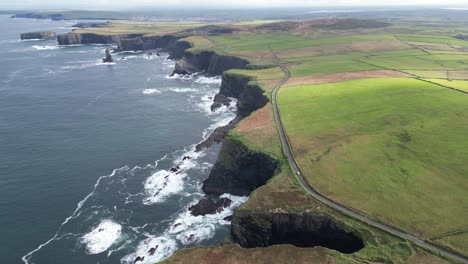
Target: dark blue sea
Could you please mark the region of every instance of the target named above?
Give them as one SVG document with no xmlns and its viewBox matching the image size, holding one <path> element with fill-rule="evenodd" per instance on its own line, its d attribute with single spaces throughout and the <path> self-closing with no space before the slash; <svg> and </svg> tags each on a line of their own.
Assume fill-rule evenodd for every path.
<svg viewBox="0 0 468 264">
<path fill-rule="evenodd" d="M 194 152 L 194 146 L 205 138 L 218 126 L 228 123 L 235 115 L 235 103 L 214 113 L 210 111 L 211 99 L 220 88 L 220 78 L 206 78 L 201 76 L 169 77 L 175 65 L 164 54 L 160 57 L 137 52 L 115 54 L 116 63 L 102 64 L 106 45 L 58 46 L 55 41 L 19 41 L 20 33 L 41 30 L 49 30 L 61 33 L 69 32 L 76 21 L 58 21 L 23 19 L 11 19 L 5 15 L 0 15 L 0 254 L 2 263 L 35 263 L 39 264 L 70 263 L 133 263 L 138 256 L 146 258 L 141 263 L 154 263 L 166 258 L 179 249 L 197 245 L 211 245 L 220 243 L 228 232 L 229 222 L 222 220 L 247 198 L 231 197 L 234 202 L 231 207 L 218 214 L 196 217 L 190 215 L 187 208 L 202 198 L 201 183 L 206 179 L 219 151 L 219 145 L 200 153 Z M 171 167 L 180 166 L 179 172 L 170 172 Z M 149 254 L 152 247 L 155 254 Z"/>
</svg>

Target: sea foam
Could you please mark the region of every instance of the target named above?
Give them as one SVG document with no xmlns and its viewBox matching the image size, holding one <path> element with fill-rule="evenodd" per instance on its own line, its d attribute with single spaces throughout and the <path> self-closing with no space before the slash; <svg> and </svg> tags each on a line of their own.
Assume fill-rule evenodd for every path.
<svg viewBox="0 0 468 264">
<path fill-rule="evenodd" d="M 86 245 L 86 250 L 88 254 L 97 254 L 101 253 L 105 251 L 120 238 L 122 229 L 121 225 L 111 220 L 103 220 L 101 223 L 88 233 L 81 238 L 81 242 Z"/>
</svg>

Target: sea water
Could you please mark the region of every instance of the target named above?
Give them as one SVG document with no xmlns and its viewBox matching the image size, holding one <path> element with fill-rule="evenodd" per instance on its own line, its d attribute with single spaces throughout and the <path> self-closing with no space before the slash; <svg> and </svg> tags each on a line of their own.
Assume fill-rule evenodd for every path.
<svg viewBox="0 0 468 264">
<path fill-rule="evenodd" d="M 0 124 L 0 255 L 3 263 L 133 263 L 137 257 L 145 257 L 141 263 L 154 263 L 168 257 L 179 249 L 196 245 L 212 245 L 220 243 L 228 232 L 230 223 L 224 219 L 247 198 L 224 195 L 234 201 L 230 207 L 218 214 L 194 217 L 187 209 L 203 197 L 201 187 L 217 157 L 219 146 L 197 153 L 194 148 L 217 127 L 226 124 L 235 117 L 235 102 L 212 113 L 209 107 L 220 86 L 221 78 L 207 78 L 199 75 L 170 77 L 175 62 L 168 60 L 167 55 L 149 56 L 141 51 L 114 54 L 115 63 L 107 64 L 101 62 L 107 45 L 58 46 L 56 41 L 19 41 L 20 33 L 41 30 L 49 30 L 61 33 L 69 32 L 75 21 L 58 21 L 23 19 L 14 19 L 0 15 Z M 179 166 L 177 173 L 170 169 Z"/>
</svg>

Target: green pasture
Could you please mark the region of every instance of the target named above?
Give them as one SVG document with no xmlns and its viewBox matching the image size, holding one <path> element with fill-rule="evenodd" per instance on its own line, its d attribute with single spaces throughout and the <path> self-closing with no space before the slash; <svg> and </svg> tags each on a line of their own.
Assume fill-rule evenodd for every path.
<svg viewBox="0 0 468 264">
<path fill-rule="evenodd" d="M 279 105 L 284 124 L 299 163 L 307 179 L 319 192 L 337 201 L 423 238 L 467 227 L 468 211 L 462 208 L 468 208 L 468 144 L 466 137 L 468 122 L 468 98 L 465 94 L 422 81 L 408 78 L 357 80 L 330 84 L 295 86 L 282 89 L 279 95 Z"/>
</svg>

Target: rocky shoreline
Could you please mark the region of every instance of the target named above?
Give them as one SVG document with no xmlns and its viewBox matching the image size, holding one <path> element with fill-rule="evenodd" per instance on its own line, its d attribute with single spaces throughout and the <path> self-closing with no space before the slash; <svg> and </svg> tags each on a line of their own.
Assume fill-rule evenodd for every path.
<svg viewBox="0 0 468 264">
<path fill-rule="evenodd" d="M 234 195 L 248 196 L 259 187 L 266 184 L 278 171 L 280 162 L 267 154 L 253 150 L 237 139 L 229 136 L 229 132 L 244 118 L 248 116 L 253 112 L 265 106 L 269 101 L 262 88 L 252 81 L 252 77 L 225 72 L 231 69 L 247 69 L 250 61 L 232 56 L 220 55 L 212 51 L 204 51 L 194 52 L 190 50 L 192 43 L 182 40 L 183 36 L 170 35 L 153 37 L 123 35 L 119 36 L 105 36 L 97 37 L 90 35 L 78 35 L 72 32 L 61 36 L 59 42 L 66 45 L 73 44 L 95 43 L 100 42 L 105 44 L 112 43 L 118 44 L 117 51 L 136 50 L 161 50 L 169 53 L 169 58 L 177 61 L 173 74 L 187 74 L 202 73 L 206 76 L 215 76 L 222 75 L 222 82 L 220 90 L 213 100 L 212 111 L 231 102 L 229 98 L 237 98 L 237 117 L 226 126 L 217 128 L 208 138 L 196 147 L 197 152 L 216 144 L 222 143 L 221 150 L 213 168 L 204 183 L 202 189 L 208 196 L 189 208 L 193 215 L 214 214 L 229 206 L 231 201 L 220 196 L 226 193 Z M 246 210 L 236 210 L 233 216 L 225 220 L 232 220 L 229 240 L 243 247 L 265 247 L 277 244 L 290 244 L 300 247 L 308 247 L 323 246 L 334 249 L 344 253 L 351 253 L 361 249 L 364 245 L 360 238 L 351 233 L 346 231 L 330 216 L 308 212 L 291 212 L 279 210 L 275 211 L 261 212 Z M 308 236 L 300 235 L 302 232 Z"/>
</svg>

